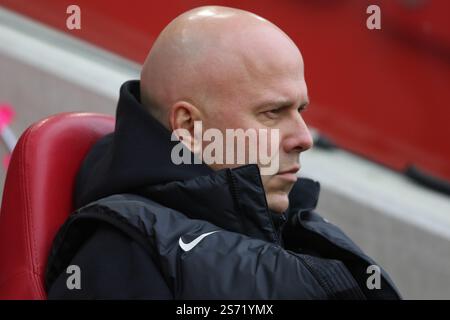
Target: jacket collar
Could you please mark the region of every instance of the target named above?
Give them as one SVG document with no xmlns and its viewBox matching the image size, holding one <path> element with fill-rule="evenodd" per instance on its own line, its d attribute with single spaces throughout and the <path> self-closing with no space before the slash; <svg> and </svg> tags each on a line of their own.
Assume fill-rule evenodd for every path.
<svg viewBox="0 0 450 320">
<path fill-rule="evenodd" d="M 175 165 L 171 160 L 171 151 L 178 141 L 171 141 L 171 133 L 158 121 L 149 114 L 140 103 L 139 81 L 128 81 L 122 85 L 116 115 L 116 125 L 115 132 L 106 136 L 96 143 L 86 158 L 78 175 L 74 206 L 79 207 L 90 202 L 106 196 L 118 193 L 134 193 L 143 195 L 168 207 L 181 212 L 190 218 L 206 220 L 224 229 L 245 234 L 251 237 L 282 244 L 281 235 L 282 228 L 286 220 L 286 215 L 317 202 L 318 190 L 310 190 L 313 194 L 305 193 L 297 194 L 308 185 L 308 179 L 299 179 L 290 195 L 292 204 L 285 214 L 272 213 L 268 208 L 264 191 L 257 165 L 247 165 L 237 168 L 214 171 L 205 164 L 185 164 Z"/>
</svg>

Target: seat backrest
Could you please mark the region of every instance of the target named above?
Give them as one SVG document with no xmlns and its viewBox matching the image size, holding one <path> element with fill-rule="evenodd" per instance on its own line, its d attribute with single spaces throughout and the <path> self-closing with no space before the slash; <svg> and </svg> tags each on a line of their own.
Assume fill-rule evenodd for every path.
<svg viewBox="0 0 450 320">
<path fill-rule="evenodd" d="M 5 182 L 0 217 L 0 299 L 45 299 L 44 275 L 50 248 L 57 231 L 73 210 L 73 193 L 76 175 L 87 152 L 98 139 L 114 130 L 114 117 L 107 115 L 91 113 L 62 113 L 47 118 L 32 125 L 22 134 L 12 154 Z"/>
</svg>

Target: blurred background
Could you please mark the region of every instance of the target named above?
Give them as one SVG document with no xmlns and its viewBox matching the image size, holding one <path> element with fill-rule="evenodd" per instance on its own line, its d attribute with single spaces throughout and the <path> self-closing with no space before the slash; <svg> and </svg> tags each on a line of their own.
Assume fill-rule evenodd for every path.
<svg viewBox="0 0 450 320">
<path fill-rule="evenodd" d="M 8 158 L 16 139 L 33 123 L 55 113 L 84 111 L 114 114 L 120 85 L 126 80 L 139 78 L 140 67 L 159 32 L 175 17 L 188 9 L 203 5 L 224 5 L 251 11 L 275 23 L 295 41 L 303 55 L 311 105 L 305 113 L 305 119 L 315 133 L 316 147 L 302 156 L 302 175 L 316 179 L 323 185 L 318 211 L 341 228 L 360 246 L 387 270 L 405 298 L 418 299 L 450 299 L 450 102 L 450 2 L 443 0 L 400 0 L 378 1 L 353 0 L 203 1 L 197 0 L 129 1 L 0 0 L 0 156 L 3 164 L 0 172 L 1 192 L 7 170 Z M 366 22 L 372 14 L 366 11 L 371 4 L 380 7 L 380 29 L 369 29 Z M 68 29 L 69 5 L 77 5 L 80 10 L 80 29 Z"/>
</svg>

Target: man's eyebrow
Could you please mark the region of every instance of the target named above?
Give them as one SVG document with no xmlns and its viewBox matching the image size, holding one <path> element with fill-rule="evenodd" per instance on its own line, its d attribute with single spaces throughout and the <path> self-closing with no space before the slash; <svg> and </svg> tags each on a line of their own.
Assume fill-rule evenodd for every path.
<svg viewBox="0 0 450 320">
<path fill-rule="evenodd" d="M 276 109 L 281 108 L 285 108 L 290 107 L 294 105 L 294 102 L 288 99 L 278 99 L 280 100 L 267 101 L 257 104 L 255 108 L 256 109 L 258 110 L 267 107 L 271 107 Z M 303 110 L 308 106 L 310 102 L 309 97 L 307 97 L 304 102 L 301 103 L 298 107 L 299 110 Z"/>
</svg>

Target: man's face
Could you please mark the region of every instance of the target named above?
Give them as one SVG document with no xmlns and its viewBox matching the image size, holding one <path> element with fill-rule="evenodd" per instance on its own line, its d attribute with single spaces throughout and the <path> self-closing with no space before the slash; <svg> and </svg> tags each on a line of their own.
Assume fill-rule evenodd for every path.
<svg viewBox="0 0 450 320">
<path fill-rule="evenodd" d="M 296 173 L 300 168 L 299 153 L 312 147 L 312 139 L 309 131 L 302 117 L 301 112 L 308 102 L 307 88 L 303 73 L 303 62 L 301 56 L 292 49 L 288 52 L 283 52 L 283 48 L 267 52 L 261 49 L 249 56 L 240 57 L 239 68 L 229 72 L 227 79 L 210 79 L 214 84 L 214 93 L 210 94 L 209 108 L 205 109 L 203 124 L 203 129 L 216 128 L 225 134 L 225 129 L 266 129 L 270 132 L 271 128 L 279 130 L 278 165 L 278 170 L 273 174 L 261 176 L 269 208 L 274 211 L 280 213 L 285 211 L 289 205 L 288 195 L 297 179 Z M 211 167 L 216 170 L 225 168 L 241 166 L 243 164 L 212 164 Z M 250 147 L 247 142 L 245 151 L 247 155 Z"/>
</svg>

